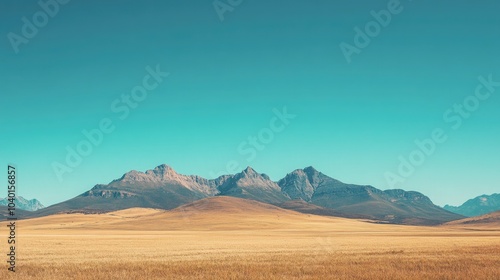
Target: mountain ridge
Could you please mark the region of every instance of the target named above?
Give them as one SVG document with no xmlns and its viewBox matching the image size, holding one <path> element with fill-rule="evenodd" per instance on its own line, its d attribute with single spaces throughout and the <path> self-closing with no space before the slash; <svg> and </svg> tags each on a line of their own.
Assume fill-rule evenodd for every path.
<svg viewBox="0 0 500 280">
<path fill-rule="evenodd" d="M 369 185 L 363 186 L 343 183 L 324 174 L 310 166 L 303 169 L 296 169 L 277 182 L 272 181 L 265 173 L 259 173 L 249 166 L 238 174 L 224 175 L 214 179 L 208 179 L 195 175 L 181 175 L 165 163 L 144 172 L 132 170 L 107 184 L 98 184 L 89 190 L 74 198 L 51 206 L 36 212 L 36 216 L 65 212 L 108 212 L 137 207 L 165 209 L 169 210 L 205 198 L 217 196 L 228 196 L 258 201 L 306 213 L 320 213 L 324 215 L 334 215 L 357 218 L 368 218 L 391 223 L 412 224 L 437 224 L 462 218 L 462 216 L 446 211 L 433 204 L 429 198 L 420 193 L 401 190 L 381 190 Z M 304 203 L 286 203 L 291 201 L 303 201 Z"/>
</svg>

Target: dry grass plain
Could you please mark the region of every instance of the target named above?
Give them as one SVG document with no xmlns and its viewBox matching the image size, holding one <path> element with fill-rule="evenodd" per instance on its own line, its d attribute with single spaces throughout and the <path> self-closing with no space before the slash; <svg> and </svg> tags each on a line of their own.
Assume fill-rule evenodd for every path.
<svg viewBox="0 0 500 280">
<path fill-rule="evenodd" d="M 420 227 L 376 224 L 364 221 L 302 214 L 263 204 L 230 198 L 216 198 L 202 204 L 194 204 L 171 211 L 164 211 L 148 209 L 133 209 L 98 215 L 68 214 L 18 221 L 18 260 L 16 273 L 8 273 L 6 264 L 0 272 L 0 279 L 284 279 L 500 279 L 500 227 L 495 224 L 475 229 L 468 224 L 466 229 L 458 226 Z"/>
</svg>

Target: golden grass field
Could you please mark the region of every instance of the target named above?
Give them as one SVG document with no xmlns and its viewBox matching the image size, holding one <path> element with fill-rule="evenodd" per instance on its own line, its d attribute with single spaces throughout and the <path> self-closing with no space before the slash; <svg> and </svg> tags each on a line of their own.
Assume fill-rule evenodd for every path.
<svg viewBox="0 0 500 280">
<path fill-rule="evenodd" d="M 477 229 L 469 223 L 466 228 L 458 224 L 435 227 L 420 227 L 376 224 L 366 221 L 302 214 L 259 203 L 233 198 L 220 197 L 168 211 L 148 209 L 131 209 L 100 215 L 66 214 L 18 221 L 18 260 L 16 273 L 8 273 L 6 263 L 0 273 L 0 279 L 500 279 L 500 228 L 498 224 L 483 225 Z M 6 251 L 8 243 L 3 243 Z"/>
</svg>

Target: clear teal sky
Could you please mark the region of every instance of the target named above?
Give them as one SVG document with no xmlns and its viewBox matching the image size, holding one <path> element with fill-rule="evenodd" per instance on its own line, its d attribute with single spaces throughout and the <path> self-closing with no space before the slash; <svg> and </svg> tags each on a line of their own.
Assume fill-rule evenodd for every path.
<svg viewBox="0 0 500 280">
<path fill-rule="evenodd" d="M 132 169 L 144 171 L 165 162 L 182 174 L 196 174 L 206 177 L 225 170 L 228 162 L 235 159 L 241 169 L 249 165 L 277 180 L 294 169 L 311 165 L 330 176 L 349 183 L 370 184 L 382 189 L 390 188 L 383 174 L 397 171 L 400 155 L 406 156 L 416 148 L 413 140 L 428 137 L 435 128 L 443 128 L 449 137 L 399 188 L 423 192 L 438 204 L 460 204 L 469 198 L 500 191 L 500 88 L 455 131 L 443 119 L 443 113 L 473 93 L 478 83 L 477 76 L 493 74 L 493 80 L 500 81 L 500 3 L 496 1 L 400 1 L 403 8 L 369 45 L 347 63 L 339 47 L 340 42 L 353 43 L 356 26 L 363 28 L 373 18 L 369 11 L 386 9 L 388 1 L 283 1 L 245 0 L 220 20 L 211 1 L 70 1 L 15 54 L 7 36 L 10 31 L 20 35 L 24 17 L 31 19 L 40 8 L 36 1 L 0 1 L 0 167 L 14 162 L 19 170 L 19 194 L 28 198 L 37 198 L 48 205 L 74 197 L 98 183 L 107 183 Z M 81 131 L 97 128 L 102 118 L 111 118 L 115 127 L 81 164 L 59 182 L 51 164 L 56 161 L 64 164 L 67 146 L 75 147 L 84 137 Z M 157 66 L 171 75 L 123 120 L 109 108 L 114 101 L 142 82 L 146 66 Z M 238 152 L 238 145 L 268 126 L 275 109 L 284 106 L 297 117 L 250 161 Z M 3 171 L 0 180 L 6 179 Z"/>
</svg>

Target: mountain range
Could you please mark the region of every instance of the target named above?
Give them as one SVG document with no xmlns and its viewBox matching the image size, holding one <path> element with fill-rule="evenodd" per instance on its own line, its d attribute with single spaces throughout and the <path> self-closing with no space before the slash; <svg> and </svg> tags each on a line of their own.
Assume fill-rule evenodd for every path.
<svg viewBox="0 0 500 280">
<path fill-rule="evenodd" d="M 468 217 L 478 216 L 487 214 L 496 211 L 500 211 L 500 194 L 494 194 L 490 195 L 482 195 L 472 199 L 468 200 L 460 206 L 455 206 L 445 205 L 443 208 L 451 212 L 459 214 Z"/>
<path fill-rule="evenodd" d="M 101 213 L 137 207 L 163 209 L 168 210 L 209 197 L 226 196 L 253 200 L 300 212 L 321 215 L 371 219 L 382 223 L 415 224 L 433 225 L 463 218 L 463 216 L 445 210 L 433 204 L 429 198 L 418 192 L 399 190 L 387 190 L 383 191 L 371 186 L 347 184 L 334 179 L 310 167 L 295 170 L 277 182 L 273 181 L 265 174 L 259 173 L 250 167 L 235 175 L 224 175 L 214 179 L 206 179 L 196 175 L 184 175 L 176 173 L 169 165 L 161 165 L 145 172 L 131 171 L 108 184 L 100 184 L 74 198 L 45 208 L 28 215 L 29 218 L 59 213 Z"/>
<path fill-rule="evenodd" d="M 36 199 L 32 199 L 30 200 L 26 199 L 21 196 L 17 196 L 15 202 L 16 206 L 16 210 L 33 211 L 39 210 L 45 208 L 45 206 L 40 203 L 41 202 Z M 7 206 L 9 203 L 8 198 L 3 198 L 5 199 L 0 199 L 0 206 Z"/>
</svg>

